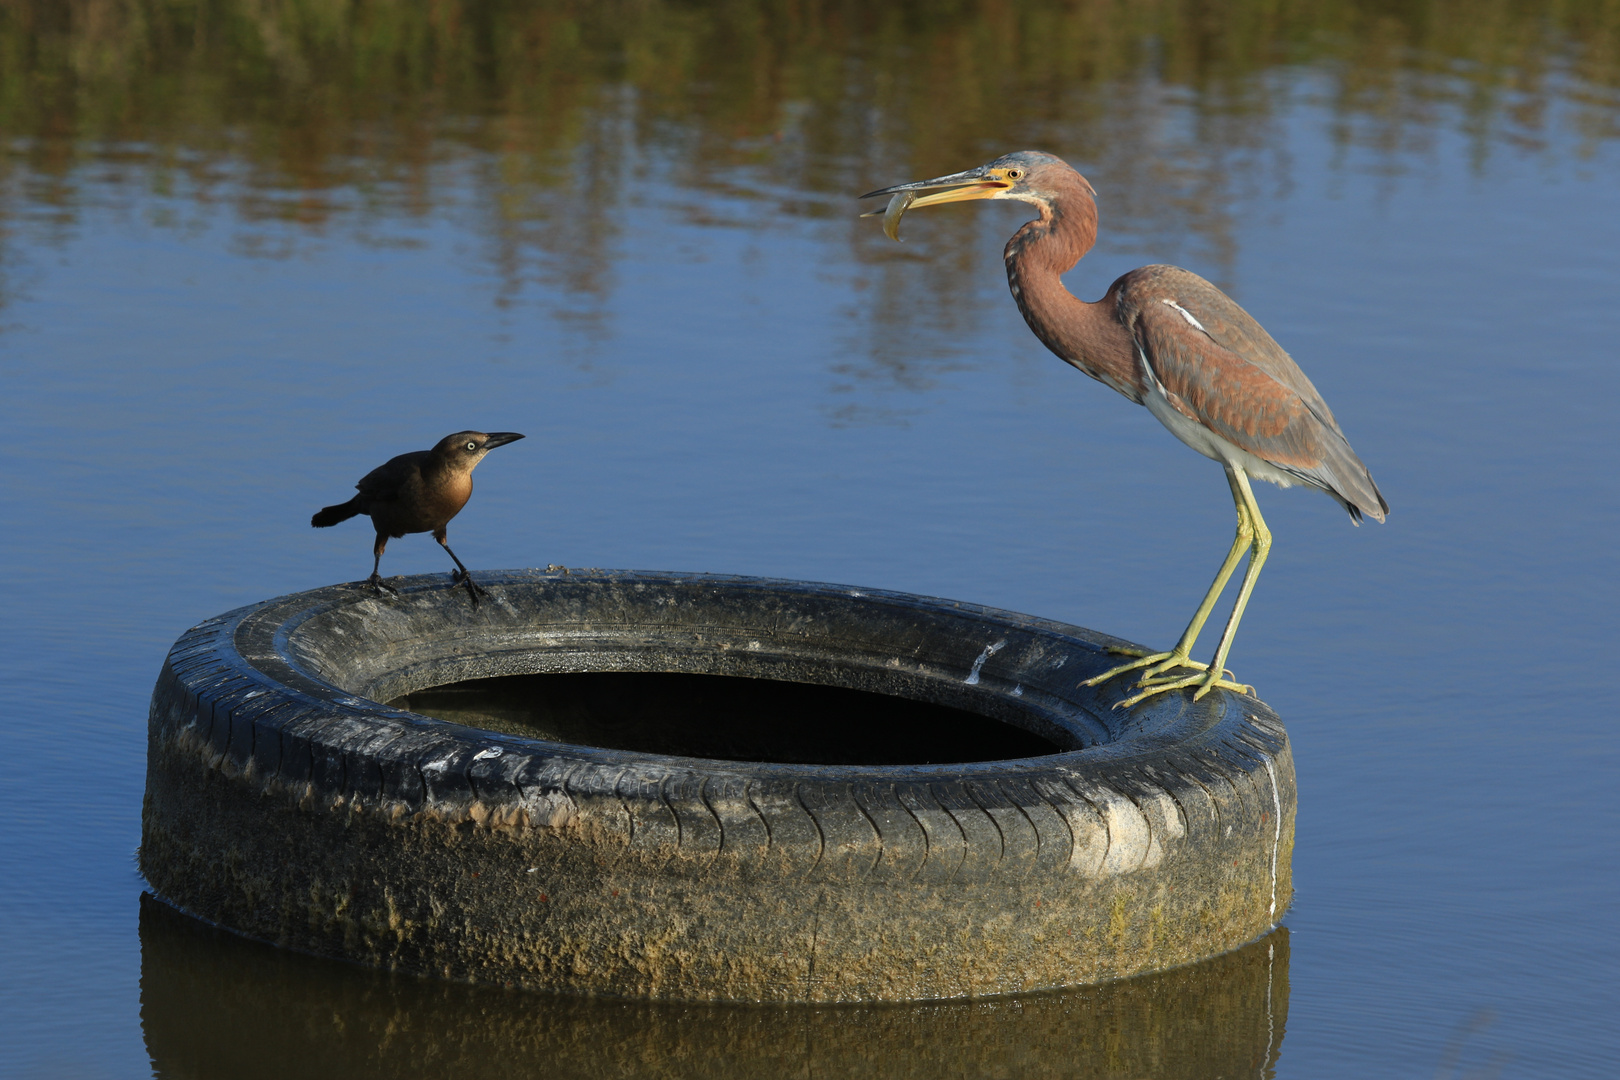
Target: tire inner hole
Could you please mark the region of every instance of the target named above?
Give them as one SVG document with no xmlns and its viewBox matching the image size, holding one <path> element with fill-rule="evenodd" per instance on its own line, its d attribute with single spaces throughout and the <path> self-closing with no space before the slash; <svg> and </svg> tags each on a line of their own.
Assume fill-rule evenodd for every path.
<svg viewBox="0 0 1620 1080">
<path fill-rule="evenodd" d="M 523 675 L 472 680 L 416 691 L 388 704 L 457 724 L 513 735 L 595 747 L 666 755 L 789 764 L 846 765 L 926 765 L 997 761 L 1062 753 L 1062 748 L 1043 737 L 1001 721 L 956 708 L 861 690 L 775 680 L 697 674 L 607 672 Z"/>
</svg>

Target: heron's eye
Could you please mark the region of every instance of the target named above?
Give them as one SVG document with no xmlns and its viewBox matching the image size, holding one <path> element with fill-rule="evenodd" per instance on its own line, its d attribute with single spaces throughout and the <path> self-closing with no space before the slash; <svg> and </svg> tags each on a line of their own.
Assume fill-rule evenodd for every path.
<svg viewBox="0 0 1620 1080">
<path fill-rule="evenodd" d="M 1024 171 L 1018 168 L 1009 168 L 1005 174 L 1007 179 L 1015 181 L 1023 179 Z"/>
<path fill-rule="evenodd" d="M 465 449 L 470 452 L 476 451 L 477 445 L 475 441 L 470 441 L 465 444 Z"/>
</svg>

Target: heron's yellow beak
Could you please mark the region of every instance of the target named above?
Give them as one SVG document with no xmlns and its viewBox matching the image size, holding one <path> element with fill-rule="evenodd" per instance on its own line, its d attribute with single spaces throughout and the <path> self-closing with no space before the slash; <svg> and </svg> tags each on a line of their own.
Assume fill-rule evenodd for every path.
<svg viewBox="0 0 1620 1080">
<path fill-rule="evenodd" d="M 861 198 L 891 195 L 886 210 L 866 212 L 862 217 L 883 216 L 884 231 L 891 239 L 898 240 L 899 221 L 907 210 L 927 206 L 995 197 L 1013 186 L 1013 181 L 1006 179 L 1004 168 L 981 168 L 930 180 L 898 185 L 868 193 Z"/>
<path fill-rule="evenodd" d="M 953 202 L 990 198 L 1012 186 L 1011 182 L 998 178 L 991 178 L 971 184 L 958 186 L 951 189 L 917 197 L 911 204 L 911 209 Z"/>
</svg>

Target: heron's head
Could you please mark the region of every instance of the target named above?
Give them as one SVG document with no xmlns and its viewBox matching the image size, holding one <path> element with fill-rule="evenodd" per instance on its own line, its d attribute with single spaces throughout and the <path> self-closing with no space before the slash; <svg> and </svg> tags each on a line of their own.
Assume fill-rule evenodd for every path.
<svg viewBox="0 0 1620 1080">
<path fill-rule="evenodd" d="M 1003 156 L 976 168 L 929 180 L 901 184 L 869 192 L 861 198 L 892 196 L 887 210 L 867 212 L 863 217 L 883 216 L 885 233 L 897 241 L 900 218 L 907 210 L 953 202 L 988 199 L 1011 199 L 1036 204 L 1046 214 L 1075 198 L 1094 199 L 1095 192 L 1085 178 L 1060 158 L 1040 151 L 1018 151 Z"/>
<path fill-rule="evenodd" d="M 434 454 L 470 471 L 491 450 L 499 446 L 522 439 L 524 435 L 512 432 L 501 432 L 487 433 L 475 431 L 462 431 L 447 436 L 434 447 Z"/>
</svg>

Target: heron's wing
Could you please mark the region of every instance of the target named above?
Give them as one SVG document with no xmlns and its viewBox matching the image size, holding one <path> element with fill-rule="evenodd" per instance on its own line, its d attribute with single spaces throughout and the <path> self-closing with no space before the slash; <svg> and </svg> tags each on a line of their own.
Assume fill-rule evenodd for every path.
<svg viewBox="0 0 1620 1080">
<path fill-rule="evenodd" d="M 1140 349 L 1176 408 L 1228 441 L 1381 520 L 1388 508 L 1365 466 L 1350 447 L 1326 403 L 1291 358 L 1249 314 L 1212 284 L 1189 272 L 1170 267 L 1148 267 L 1132 273 L 1119 298 Z"/>
</svg>

